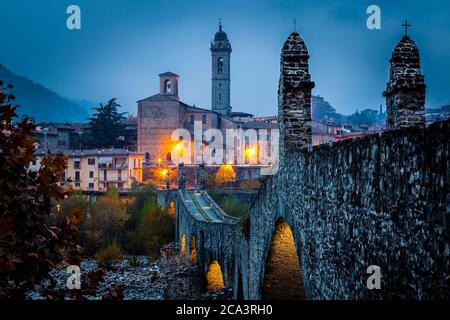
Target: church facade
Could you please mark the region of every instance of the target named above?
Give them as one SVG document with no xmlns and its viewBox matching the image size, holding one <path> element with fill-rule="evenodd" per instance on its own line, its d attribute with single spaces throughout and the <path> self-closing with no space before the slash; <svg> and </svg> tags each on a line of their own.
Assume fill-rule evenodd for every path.
<svg viewBox="0 0 450 320">
<path fill-rule="evenodd" d="M 146 166 L 167 165 L 175 164 L 173 150 L 178 141 L 172 141 L 172 133 L 177 129 L 186 129 L 194 138 L 194 125 L 200 123 L 203 131 L 210 129 L 219 129 L 225 138 L 227 129 L 253 129 L 258 131 L 265 128 L 270 136 L 271 129 L 277 129 L 277 125 L 273 123 L 264 123 L 255 121 L 253 115 L 243 112 L 232 112 L 230 88 L 231 76 L 231 45 L 226 34 L 220 24 L 210 48 L 212 60 L 211 109 L 198 108 L 181 101 L 179 96 L 180 78 L 177 74 L 170 72 L 159 74 L 160 88 L 160 93 L 138 101 L 137 106 L 138 123 L 137 128 L 137 151 L 145 155 L 144 160 Z"/>
</svg>

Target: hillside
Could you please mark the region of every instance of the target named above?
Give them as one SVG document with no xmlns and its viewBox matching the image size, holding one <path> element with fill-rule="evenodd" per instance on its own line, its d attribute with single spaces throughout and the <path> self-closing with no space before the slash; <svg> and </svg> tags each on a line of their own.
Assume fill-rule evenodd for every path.
<svg viewBox="0 0 450 320">
<path fill-rule="evenodd" d="M 0 79 L 6 85 L 13 84 L 13 93 L 16 97 L 15 103 L 19 106 L 18 111 L 19 116 L 26 115 L 30 117 L 34 117 L 37 122 L 45 121 L 46 122 L 85 122 L 88 114 L 87 102 L 83 100 L 82 104 L 63 97 L 43 86 L 25 77 L 19 76 L 6 68 L 0 65 Z"/>
</svg>

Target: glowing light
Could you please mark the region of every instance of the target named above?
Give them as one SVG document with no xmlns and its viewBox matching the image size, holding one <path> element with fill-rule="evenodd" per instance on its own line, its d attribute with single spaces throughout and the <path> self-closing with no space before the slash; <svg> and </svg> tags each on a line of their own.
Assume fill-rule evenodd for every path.
<svg viewBox="0 0 450 320">
<path fill-rule="evenodd" d="M 246 155 L 250 157 L 254 156 L 256 153 L 256 147 L 247 147 L 245 151 Z"/>
<path fill-rule="evenodd" d="M 181 263 L 183 264 L 185 263 L 186 253 L 186 238 L 185 234 L 182 235 L 181 244 Z"/>
<path fill-rule="evenodd" d="M 168 170 L 167 169 L 163 169 L 162 171 L 161 169 L 161 173 L 162 177 L 166 177 L 168 174 Z"/>
<path fill-rule="evenodd" d="M 299 257 L 298 256 L 292 231 L 286 221 L 279 220 L 274 231 L 266 264 L 266 272 L 264 277 L 263 290 L 263 295 L 264 299 L 273 299 L 290 300 L 305 299 L 305 292 L 303 284 Z"/>
<path fill-rule="evenodd" d="M 157 161 L 158 165 L 161 165 L 162 161 L 162 158 L 158 158 Z"/>
<path fill-rule="evenodd" d="M 190 240 L 190 251 L 189 256 L 190 264 L 193 265 L 197 263 L 196 243 L 195 237 L 193 234 Z"/>
<path fill-rule="evenodd" d="M 183 149 L 182 142 L 179 143 L 175 145 L 175 149 L 178 153 L 179 157 L 182 157 L 183 155 Z"/>
<path fill-rule="evenodd" d="M 169 204 L 169 217 L 173 219 L 175 215 L 175 205 L 174 201 L 171 201 Z"/>
<path fill-rule="evenodd" d="M 208 269 L 206 277 L 207 279 L 207 290 L 210 291 L 214 291 L 222 289 L 225 287 L 221 268 L 219 264 L 215 259 L 209 266 Z"/>
</svg>

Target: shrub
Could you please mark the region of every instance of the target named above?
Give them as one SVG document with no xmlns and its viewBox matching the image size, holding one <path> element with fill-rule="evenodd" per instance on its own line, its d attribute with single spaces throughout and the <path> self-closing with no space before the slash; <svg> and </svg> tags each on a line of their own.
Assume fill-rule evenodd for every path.
<svg viewBox="0 0 450 320">
<path fill-rule="evenodd" d="M 135 201 L 128 207 L 129 218 L 126 224 L 127 229 L 135 230 L 142 220 L 144 212 L 143 210 L 146 204 L 152 202 L 156 203 L 157 199 L 156 187 L 153 183 L 149 183 L 144 186 L 140 191 L 136 190 L 134 193 Z"/>
<path fill-rule="evenodd" d="M 98 261 L 101 266 L 109 268 L 122 259 L 122 249 L 118 242 L 115 240 L 109 244 L 100 249 L 95 255 L 95 257 Z"/>
<path fill-rule="evenodd" d="M 134 267 L 132 268 L 136 267 L 140 267 L 144 264 L 143 263 L 141 260 L 134 256 L 133 256 L 129 258 L 128 261 L 129 266 Z"/>
<path fill-rule="evenodd" d="M 258 179 L 254 179 L 250 178 L 249 179 L 245 179 L 240 182 L 239 187 L 240 189 L 247 190 L 251 190 L 258 189 L 261 187 L 261 183 Z"/>
<path fill-rule="evenodd" d="M 91 211 L 91 218 L 87 220 L 83 228 L 82 245 L 86 254 L 91 254 L 95 252 L 100 248 L 105 245 L 112 242 L 113 239 L 124 239 L 124 225 L 128 217 L 124 204 L 121 201 L 118 194 L 114 190 L 110 190 L 93 205 Z"/>
<path fill-rule="evenodd" d="M 141 216 L 142 214 L 141 220 L 136 229 L 131 229 L 127 231 L 127 235 L 126 250 L 131 254 L 143 254 L 158 253 L 160 246 L 173 240 L 174 230 L 174 226 L 173 221 L 165 210 L 161 207 L 157 205 L 156 201 L 149 201 L 142 209 Z"/>
<path fill-rule="evenodd" d="M 224 196 L 219 200 L 218 204 L 226 213 L 235 217 L 240 218 L 247 216 L 250 208 L 249 204 L 246 203 L 242 201 L 237 197 L 234 195 L 226 195 L 228 196 Z"/>
</svg>

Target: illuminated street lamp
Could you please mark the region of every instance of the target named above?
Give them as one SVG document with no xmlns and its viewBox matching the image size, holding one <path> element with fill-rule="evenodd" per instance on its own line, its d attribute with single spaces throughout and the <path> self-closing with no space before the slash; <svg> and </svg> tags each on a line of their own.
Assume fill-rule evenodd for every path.
<svg viewBox="0 0 450 320">
<path fill-rule="evenodd" d="M 180 143 L 176 144 L 175 146 L 175 150 L 177 151 L 180 158 L 183 157 L 183 149 L 181 141 Z"/>
<path fill-rule="evenodd" d="M 160 167 L 162 162 L 162 158 L 159 158 L 157 159 L 158 167 Z"/>
</svg>

